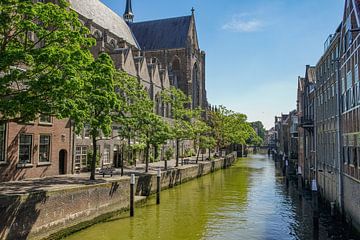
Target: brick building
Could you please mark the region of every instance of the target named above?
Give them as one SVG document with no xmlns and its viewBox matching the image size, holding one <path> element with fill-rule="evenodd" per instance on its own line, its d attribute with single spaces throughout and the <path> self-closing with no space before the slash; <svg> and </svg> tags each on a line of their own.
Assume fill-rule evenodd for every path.
<svg viewBox="0 0 360 240">
<path fill-rule="evenodd" d="M 340 90 L 341 98 L 341 133 L 342 159 L 341 163 L 342 173 L 343 208 L 354 224 L 360 229 L 360 140 L 360 80 L 359 76 L 360 36 L 360 2 L 356 0 L 346 0 L 342 24 L 340 32 L 341 36 L 340 66 L 341 78 Z"/>
<path fill-rule="evenodd" d="M 299 164 L 301 171 L 303 179 L 306 185 L 315 177 L 315 146 L 314 123 L 314 115 L 315 87 L 316 80 L 315 71 L 315 67 L 309 66 L 309 64 L 306 68 L 305 76 L 303 79 L 299 78 L 301 86 L 301 89 L 298 95 L 298 104 L 300 108 L 299 115 L 300 113 L 299 123 L 299 127 L 303 129 L 299 133 L 300 142 L 299 147 L 299 154 L 301 157 Z"/>
<path fill-rule="evenodd" d="M 22 125 L 11 122 L 0 126 L 0 181 L 6 181 L 17 180 L 27 178 L 36 178 L 57 175 L 72 173 L 72 163 L 71 159 L 72 153 L 72 128 L 69 120 L 59 120 L 55 118 L 46 116 L 42 116 L 27 125 Z"/>
<path fill-rule="evenodd" d="M 194 11 L 189 16 L 138 23 L 133 22 L 134 16 L 132 9 L 131 0 L 126 0 L 125 14 L 122 18 L 98 0 L 69 0 L 71 9 L 79 14 L 79 19 L 90 31 L 92 35 L 97 41 L 91 52 L 96 57 L 102 52 L 107 52 L 112 58 L 117 69 L 127 72 L 131 76 L 136 77 L 148 92 L 150 97 L 154 102 L 154 111 L 168 120 L 170 116 L 170 107 L 161 102 L 160 92 L 173 86 L 179 88 L 192 98 L 192 107 L 207 108 L 207 102 L 205 86 L 205 53 L 200 50 L 197 36 Z M 81 134 L 75 135 L 71 121 L 45 117 L 41 117 L 48 122 L 38 120 L 26 125 L 20 125 L 13 123 L 8 123 L 0 127 L 0 181 L 17 180 L 27 178 L 50 176 L 61 174 L 69 174 L 82 169 L 86 170 L 88 163 L 88 153 L 93 145 L 86 127 Z M 101 165 L 112 165 L 119 166 L 122 158 L 126 155 L 123 148 L 128 142 L 133 143 L 133 139 L 124 139 L 118 136 L 118 129 L 122 127 L 114 124 L 112 138 L 102 138 L 98 143 L 101 160 Z M 191 144 L 186 141 L 184 148 L 188 148 Z M 174 142 L 169 142 L 169 146 L 174 146 Z"/>
<path fill-rule="evenodd" d="M 339 161 L 340 157 L 340 148 L 338 143 L 340 139 L 339 124 L 340 124 L 339 113 L 339 96 L 338 92 L 339 84 L 339 62 L 338 62 L 340 51 L 340 25 L 335 33 L 329 36 L 324 45 L 324 53 L 317 64 L 316 69 L 315 110 L 316 157 L 317 181 L 321 195 L 331 202 L 336 203 L 339 207 L 341 204 L 340 187 L 339 183 L 340 175 Z"/>
</svg>

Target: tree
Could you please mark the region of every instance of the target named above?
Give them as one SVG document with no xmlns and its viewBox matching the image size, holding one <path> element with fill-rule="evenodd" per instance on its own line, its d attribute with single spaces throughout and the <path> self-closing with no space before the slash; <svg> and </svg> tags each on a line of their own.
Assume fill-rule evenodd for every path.
<svg viewBox="0 0 360 240">
<path fill-rule="evenodd" d="M 144 125 L 148 122 L 151 115 L 153 111 L 153 103 L 149 97 L 148 93 L 144 89 L 142 85 L 133 77 L 124 72 L 117 72 L 115 76 L 115 87 L 119 103 L 121 103 L 117 108 L 114 113 L 114 121 L 120 125 L 119 135 L 127 139 L 128 148 L 128 159 L 130 159 L 131 151 L 131 139 L 138 138 L 139 141 L 143 140 L 143 136 L 141 133 Z M 121 171 L 123 175 L 123 173 L 123 162 Z"/>
<path fill-rule="evenodd" d="M 265 139 L 266 130 L 262 122 L 260 121 L 255 121 L 257 122 L 252 122 L 250 123 L 252 127 L 263 142 Z"/>
<path fill-rule="evenodd" d="M 192 126 L 191 121 L 193 114 L 192 110 L 187 108 L 186 106 L 189 106 L 192 100 L 187 96 L 180 90 L 175 88 L 176 87 L 172 87 L 168 90 L 164 90 L 162 94 L 162 98 L 164 102 L 170 104 L 171 108 L 172 118 L 172 123 L 171 128 L 176 140 L 176 168 L 179 163 L 179 150 L 180 142 L 187 139 L 192 139 L 193 133 L 194 135 Z"/>
<path fill-rule="evenodd" d="M 95 180 L 95 174 L 97 150 L 97 142 L 102 134 L 105 136 L 109 136 L 112 131 L 113 115 L 114 110 L 122 105 L 122 103 L 117 96 L 115 92 L 114 78 L 115 72 L 111 58 L 106 54 L 102 54 L 88 67 L 87 71 L 85 84 L 81 93 L 82 94 L 79 100 L 79 105 L 82 104 L 82 114 L 74 117 L 78 131 L 84 128 L 85 123 L 89 127 L 91 138 L 92 136 L 92 145 L 93 149 L 92 153 L 91 172 L 90 180 Z"/>
<path fill-rule="evenodd" d="M 65 0 L 59 0 L 57 4 L 36 2 L 29 0 L 2 0 L 0 6 L 0 121 L 15 121 L 23 123 L 34 120 L 38 114 L 54 115 L 60 118 L 69 116 L 79 108 L 77 99 L 84 84 L 84 73 L 94 60 L 89 49 L 96 41 L 89 36 L 89 32 L 79 20 L 77 14 L 69 9 L 69 3 Z"/>
<path fill-rule="evenodd" d="M 151 144 L 155 150 L 159 145 L 166 144 L 167 140 L 172 139 L 173 135 L 170 127 L 168 123 L 162 118 L 154 113 L 153 113 L 149 115 L 148 122 L 145 122 L 147 123 L 143 125 L 143 131 L 142 131 L 144 135 L 146 144 L 146 160 L 145 158 L 146 163 L 145 172 L 148 172 L 149 164 L 149 152 Z M 154 158 L 155 160 L 155 155 Z"/>
<path fill-rule="evenodd" d="M 211 151 L 216 145 L 216 141 L 213 137 L 209 136 L 201 136 L 199 139 L 199 149 L 203 149 L 204 150 L 208 149 L 208 159 L 211 160 Z"/>
<path fill-rule="evenodd" d="M 245 114 L 237 113 L 227 109 L 223 106 L 221 106 L 215 111 L 210 112 L 210 117 L 209 124 L 212 128 L 212 136 L 215 138 L 217 147 L 218 149 L 222 148 L 226 148 L 232 144 L 244 145 L 249 144 L 258 144 L 261 139 L 257 135 L 251 124 L 247 122 L 247 117 Z"/>
<path fill-rule="evenodd" d="M 212 129 L 212 135 L 216 141 L 216 145 L 218 150 L 227 146 L 231 143 L 229 134 L 232 132 L 231 126 L 228 122 L 230 113 L 231 114 L 233 114 L 233 112 L 229 110 L 225 107 L 223 106 L 219 106 L 219 108 L 215 111 L 211 111 L 209 114 L 209 125 Z"/>
<path fill-rule="evenodd" d="M 195 111 L 194 112 L 194 117 L 192 120 L 193 136 L 194 144 L 196 151 L 196 163 L 198 163 L 199 153 L 200 155 L 201 144 L 202 140 L 204 142 L 210 133 L 211 129 L 207 124 L 207 123 L 202 120 L 201 117 L 201 111 L 199 110 Z"/>
</svg>

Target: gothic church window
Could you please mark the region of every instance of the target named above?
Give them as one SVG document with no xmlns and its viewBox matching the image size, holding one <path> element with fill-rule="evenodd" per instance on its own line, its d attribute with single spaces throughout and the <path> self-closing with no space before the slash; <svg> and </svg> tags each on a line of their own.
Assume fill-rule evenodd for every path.
<svg viewBox="0 0 360 240">
<path fill-rule="evenodd" d="M 179 87 L 180 75 L 180 61 L 178 57 L 175 57 L 170 66 L 169 71 L 170 69 L 169 77 L 171 81 L 171 85 L 177 88 Z"/>
<path fill-rule="evenodd" d="M 194 68 L 193 66 L 193 71 L 192 88 L 192 96 L 193 108 L 195 108 L 199 106 L 200 104 L 200 95 L 199 90 L 200 92 L 199 75 L 199 71 L 198 66 L 195 62 Z"/>
</svg>

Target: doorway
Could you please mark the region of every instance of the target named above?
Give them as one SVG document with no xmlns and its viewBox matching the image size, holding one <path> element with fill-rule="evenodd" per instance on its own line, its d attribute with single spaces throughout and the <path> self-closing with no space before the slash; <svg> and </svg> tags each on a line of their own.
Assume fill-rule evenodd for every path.
<svg viewBox="0 0 360 240">
<path fill-rule="evenodd" d="M 59 153 L 59 174 L 62 175 L 66 174 L 67 173 L 66 169 L 68 168 L 66 168 L 67 162 L 67 151 L 63 149 Z"/>
</svg>

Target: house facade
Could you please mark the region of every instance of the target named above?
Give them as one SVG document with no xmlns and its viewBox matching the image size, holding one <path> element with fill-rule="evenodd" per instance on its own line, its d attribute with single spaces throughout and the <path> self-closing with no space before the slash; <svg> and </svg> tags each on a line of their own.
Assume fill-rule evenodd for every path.
<svg viewBox="0 0 360 240">
<path fill-rule="evenodd" d="M 341 37 L 340 68 L 340 73 L 341 117 L 341 140 L 340 144 L 342 148 L 342 156 L 340 164 L 342 175 L 343 210 L 347 213 L 348 218 L 360 229 L 360 139 L 360 79 L 359 75 L 360 37 L 360 2 L 356 0 L 346 0 L 342 24 L 340 32 Z"/>
</svg>

